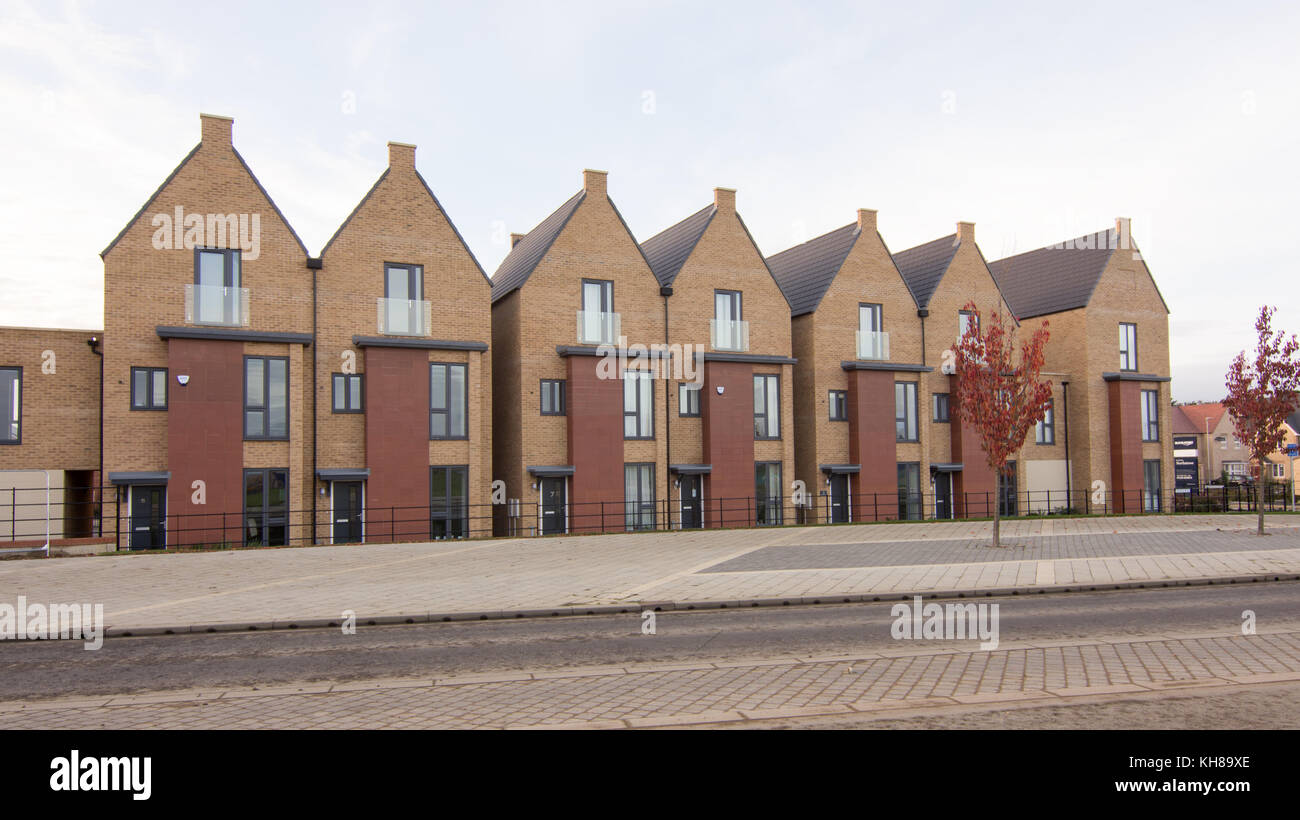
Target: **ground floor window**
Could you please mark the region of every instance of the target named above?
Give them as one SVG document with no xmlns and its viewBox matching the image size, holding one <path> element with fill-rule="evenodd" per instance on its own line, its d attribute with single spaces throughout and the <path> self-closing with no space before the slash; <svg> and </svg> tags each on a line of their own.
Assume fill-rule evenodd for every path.
<svg viewBox="0 0 1300 820">
<path fill-rule="evenodd" d="M 783 517 L 781 464 L 777 462 L 764 462 L 755 464 L 756 470 L 755 477 L 756 523 L 760 525 L 778 525 L 782 523 Z"/>
<path fill-rule="evenodd" d="M 650 530 L 655 528 L 655 493 L 654 480 L 655 476 L 653 464 L 626 464 L 625 469 L 625 513 L 627 530 Z"/>
<path fill-rule="evenodd" d="M 288 495 L 289 471 L 281 469 L 254 469 L 244 471 L 244 540 L 246 546 L 282 546 L 289 543 L 288 511 Z"/>
<path fill-rule="evenodd" d="M 920 463 L 901 463 L 897 464 L 899 520 L 919 520 L 922 516 L 922 501 L 920 481 Z"/>
<path fill-rule="evenodd" d="M 1143 462 L 1144 472 L 1144 499 L 1143 508 L 1144 512 L 1160 512 L 1161 502 L 1161 462 L 1157 460 L 1147 460 Z"/>
<path fill-rule="evenodd" d="M 431 500 L 430 504 L 431 536 L 434 540 L 468 537 L 468 466 L 436 466 L 431 468 Z"/>
</svg>

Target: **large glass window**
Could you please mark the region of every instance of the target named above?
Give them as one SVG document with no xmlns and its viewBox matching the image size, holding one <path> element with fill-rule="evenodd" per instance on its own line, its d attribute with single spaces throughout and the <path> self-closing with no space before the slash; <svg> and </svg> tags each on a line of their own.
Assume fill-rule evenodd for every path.
<svg viewBox="0 0 1300 820">
<path fill-rule="evenodd" d="M 245 357 L 244 433 L 246 439 L 265 439 L 282 440 L 288 438 L 288 359 L 284 357 L 251 357 Z"/>
<path fill-rule="evenodd" d="M 1145 460 L 1143 464 L 1144 470 L 1144 503 L 1143 507 L 1145 512 L 1159 512 L 1161 508 L 1161 462 L 1157 460 Z"/>
<path fill-rule="evenodd" d="M 715 290 L 714 345 L 719 350 L 742 350 L 746 347 L 742 323 L 743 317 L 742 292 L 733 290 Z"/>
<path fill-rule="evenodd" d="M 897 463 L 899 520 L 919 520 L 922 516 L 922 501 L 920 481 L 920 466 L 918 462 Z"/>
<path fill-rule="evenodd" d="M 959 340 L 967 334 L 968 330 L 973 330 L 977 335 L 979 331 L 979 318 L 978 314 L 972 311 L 962 310 L 959 313 Z"/>
<path fill-rule="evenodd" d="M 422 293 L 423 267 L 419 265 L 407 265 L 388 263 L 385 267 L 385 331 L 392 334 L 419 335 L 424 332 L 423 324 Z"/>
<path fill-rule="evenodd" d="M 858 346 L 858 358 L 874 360 L 882 360 L 888 358 L 888 346 L 883 329 L 883 305 L 874 303 L 860 303 L 859 310 Z"/>
<path fill-rule="evenodd" d="M 780 525 L 783 520 L 783 489 L 780 462 L 760 462 L 755 465 L 755 477 L 756 525 Z"/>
<path fill-rule="evenodd" d="M 900 442 L 913 442 L 918 441 L 917 425 L 917 382 L 896 382 L 895 387 L 896 423 L 896 440 Z"/>
<path fill-rule="evenodd" d="M 468 522 L 468 466 L 436 466 L 431 468 L 431 537 L 435 540 L 467 537 L 469 531 Z"/>
<path fill-rule="evenodd" d="M 626 529 L 631 530 L 649 530 L 655 528 L 655 503 L 654 464 L 626 464 L 625 469 L 625 489 Z"/>
<path fill-rule="evenodd" d="M 771 374 L 753 376 L 754 392 L 754 427 L 756 439 L 780 439 L 780 399 L 779 376 Z"/>
<path fill-rule="evenodd" d="M 653 381 L 651 372 L 642 370 L 629 370 L 624 372 L 624 412 L 625 426 L 624 433 L 625 439 L 649 439 L 654 437 L 653 408 Z"/>
<path fill-rule="evenodd" d="M 1141 394 L 1141 418 L 1142 440 L 1153 442 L 1159 440 L 1159 420 L 1158 415 L 1159 409 L 1158 390 L 1143 390 Z"/>
<path fill-rule="evenodd" d="M 1055 443 L 1054 427 L 1054 405 L 1050 400 L 1043 418 L 1037 422 L 1035 430 L 1035 440 L 1036 444 L 1045 445 L 1050 445 Z"/>
<path fill-rule="evenodd" d="M 244 470 L 245 499 L 244 506 L 244 541 L 247 546 L 281 546 L 289 543 L 288 513 L 288 471 L 277 469 Z"/>
<path fill-rule="evenodd" d="M 1119 330 L 1120 371 L 1134 371 L 1138 370 L 1137 347 L 1137 329 L 1135 323 L 1119 323 Z"/>
<path fill-rule="evenodd" d="M 240 292 L 240 251 L 236 249 L 195 248 L 195 271 L 194 320 L 200 324 L 227 325 L 239 325 L 241 317 Z"/>
<path fill-rule="evenodd" d="M 467 439 L 467 417 L 466 364 L 432 363 L 430 367 L 430 439 Z"/>
<path fill-rule="evenodd" d="M 593 344 L 611 344 L 617 341 L 613 336 L 615 324 L 613 320 L 614 302 L 612 281 L 584 279 L 582 283 L 582 318 L 581 325 L 582 337 L 580 341 Z"/>
<path fill-rule="evenodd" d="M 0 367 L 0 444 L 21 444 L 21 397 L 22 367 Z"/>
</svg>

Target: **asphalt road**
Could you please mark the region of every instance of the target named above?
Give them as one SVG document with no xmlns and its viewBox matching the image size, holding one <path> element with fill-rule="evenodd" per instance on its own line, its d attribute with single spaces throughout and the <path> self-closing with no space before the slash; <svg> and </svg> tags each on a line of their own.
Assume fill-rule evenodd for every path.
<svg viewBox="0 0 1300 820">
<path fill-rule="evenodd" d="M 354 636 L 332 629 L 111 638 L 97 651 L 84 651 L 80 642 L 0 642 L 0 701 L 85 694 L 115 694 L 210 686 L 254 686 L 288 682 L 463 674 L 628 663 L 663 663 L 707 659 L 743 660 L 786 655 L 867 652 L 899 646 L 890 636 L 892 603 L 658 613 L 655 635 L 643 634 L 641 617 L 629 615 L 371 627 L 358 627 Z M 978 602 L 999 603 L 1001 641 L 1075 639 L 1096 636 L 1137 636 L 1168 631 L 1239 631 L 1243 610 L 1254 610 L 1257 626 L 1300 622 L 1300 582 L 983 598 Z"/>
</svg>

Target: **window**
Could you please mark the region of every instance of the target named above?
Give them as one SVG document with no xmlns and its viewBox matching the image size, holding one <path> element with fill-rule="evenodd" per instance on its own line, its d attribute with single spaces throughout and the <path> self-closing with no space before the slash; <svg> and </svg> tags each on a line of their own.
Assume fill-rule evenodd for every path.
<svg viewBox="0 0 1300 820">
<path fill-rule="evenodd" d="M 165 410 L 167 406 L 167 388 L 168 370 L 164 368 L 154 368 L 132 367 L 131 372 L 131 402 L 130 406 L 132 410 Z"/>
<path fill-rule="evenodd" d="M 917 427 L 917 382 L 896 382 L 895 386 L 896 422 L 896 440 L 900 442 L 913 442 L 918 441 Z"/>
<path fill-rule="evenodd" d="M 679 416 L 686 417 L 697 417 L 701 416 L 700 398 L 702 385 L 690 383 L 681 383 L 679 387 Z"/>
<path fill-rule="evenodd" d="M 1130 323 L 1119 323 L 1119 330 L 1120 371 L 1134 371 L 1138 370 L 1137 347 L 1137 333 L 1136 324 Z"/>
<path fill-rule="evenodd" d="M 1143 390 L 1141 394 L 1141 417 L 1142 441 L 1159 441 L 1158 398 L 1158 391 L 1152 390 Z"/>
<path fill-rule="evenodd" d="M 829 420 L 834 421 L 847 421 L 847 391 L 833 390 L 829 392 Z"/>
<path fill-rule="evenodd" d="M 332 412 L 337 413 L 363 413 L 363 386 L 361 374 L 355 374 L 333 373 L 332 378 Z"/>
<path fill-rule="evenodd" d="M 283 546 L 289 543 L 288 512 L 288 471 L 279 469 L 244 470 L 245 497 L 244 508 L 244 540 L 246 546 Z"/>
<path fill-rule="evenodd" d="M 778 375 L 755 375 L 753 379 L 754 385 L 754 421 L 755 439 L 780 439 L 779 407 L 780 400 L 779 379 Z"/>
<path fill-rule="evenodd" d="M 581 292 L 582 304 L 582 314 L 580 324 L 582 342 L 597 344 L 605 343 L 611 344 L 617 341 L 614 337 L 615 322 L 613 318 L 614 302 L 612 281 L 583 279 Z"/>
<path fill-rule="evenodd" d="M 898 511 L 900 520 L 917 520 L 921 519 L 922 505 L 920 482 L 920 463 L 897 463 L 898 491 Z"/>
<path fill-rule="evenodd" d="M 21 444 L 21 395 L 22 367 L 1 367 L 0 372 L 0 444 Z"/>
<path fill-rule="evenodd" d="M 1239 478 L 1244 477 L 1247 472 L 1247 463 L 1238 461 L 1228 461 L 1224 463 L 1224 469 L 1230 477 Z"/>
<path fill-rule="evenodd" d="M 1283 478 L 1285 475 L 1285 464 L 1281 463 L 1275 463 L 1271 462 L 1270 464 L 1271 478 Z"/>
<path fill-rule="evenodd" d="M 744 332 L 742 296 L 741 291 L 725 290 L 715 290 L 715 313 L 713 325 L 713 346 L 718 349 L 727 350 L 744 350 L 747 346 Z"/>
<path fill-rule="evenodd" d="M 1054 430 L 1054 402 L 1050 399 L 1043 418 L 1037 422 L 1035 430 L 1035 440 L 1036 444 L 1045 445 L 1051 445 L 1055 443 Z"/>
<path fill-rule="evenodd" d="M 859 331 L 863 333 L 878 333 L 883 331 L 882 322 L 883 307 L 879 304 L 861 303 L 859 311 Z"/>
<path fill-rule="evenodd" d="M 240 295 L 240 251 L 236 249 L 195 248 L 194 302 L 192 317 L 195 323 L 232 326 L 241 324 L 242 310 Z"/>
<path fill-rule="evenodd" d="M 1145 460 L 1143 464 L 1144 472 L 1144 493 L 1143 508 L 1144 512 L 1159 512 L 1161 508 L 1161 462 L 1157 460 Z"/>
<path fill-rule="evenodd" d="M 978 314 L 972 311 L 962 310 L 959 313 L 959 340 L 966 335 L 969 328 L 975 333 L 979 333 L 979 318 Z"/>
<path fill-rule="evenodd" d="M 756 525 L 780 525 L 783 520 L 783 505 L 781 467 L 780 462 L 760 462 L 755 465 L 755 473 Z"/>
<path fill-rule="evenodd" d="M 654 464 L 626 464 L 625 469 L 625 487 L 626 529 L 630 531 L 637 530 L 651 530 L 655 528 L 655 507 Z"/>
<path fill-rule="evenodd" d="M 430 473 L 431 498 L 430 503 L 431 537 L 436 540 L 463 538 L 468 536 L 468 466 L 433 466 Z"/>
<path fill-rule="evenodd" d="M 883 308 L 881 304 L 867 303 L 859 303 L 859 327 L 857 337 L 857 346 L 858 358 L 870 360 L 883 360 L 889 357 L 887 336 L 883 331 Z"/>
<path fill-rule="evenodd" d="M 385 267 L 384 288 L 384 313 L 385 323 L 383 331 L 390 334 L 411 335 L 422 335 L 424 331 L 423 322 L 422 290 L 423 268 L 419 265 L 387 263 Z"/>
<path fill-rule="evenodd" d="M 467 413 L 466 364 L 432 363 L 430 367 L 430 439 L 467 439 Z"/>
<path fill-rule="evenodd" d="M 549 380 L 545 379 L 540 381 L 540 414 L 546 416 L 564 416 L 566 412 L 565 405 L 565 380 Z"/>
<path fill-rule="evenodd" d="M 288 439 L 288 359 L 284 357 L 259 357 L 245 356 L 244 439 L 260 439 L 283 440 Z"/>
<path fill-rule="evenodd" d="M 624 439 L 650 439 L 654 436 L 653 413 L 653 381 L 651 372 L 644 370 L 629 370 L 624 372 Z"/>
<path fill-rule="evenodd" d="M 946 393 L 933 393 L 933 422 L 940 423 L 950 423 L 950 410 L 949 406 L 950 398 L 950 394 Z"/>
</svg>

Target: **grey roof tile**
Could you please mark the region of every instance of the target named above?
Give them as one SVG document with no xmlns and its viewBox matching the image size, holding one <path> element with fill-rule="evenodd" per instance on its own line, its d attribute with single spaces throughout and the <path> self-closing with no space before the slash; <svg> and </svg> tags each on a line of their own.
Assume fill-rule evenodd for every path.
<svg viewBox="0 0 1300 820">
<path fill-rule="evenodd" d="M 492 301 L 495 302 L 522 286 L 545 255 L 585 197 L 586 191 L 582 190 L 568 200 L 515 244 L 492 277 Z"/>
<path fill-rule="evenodd" d="M 857 223 L 849 224 L 767 258 L 768 266 L 791 307 L 791 316 L 797 316 L 814 312 L 860 234 Z"/>
<path fill-rule="evenodd" d="M 642 250 L 653 272 L 661 285 L 670 286 L 716 214 L 716 206 L 712 204 L 641 243 Z"/>
<path fill-rule="evenodd" d="M 1017 318 L 1028 318 L 1080 308 L 1088 304 L 1117 243 L 1117 233 L 1113 229 L 1090 234 L 1050 246 L 991 262 L 989 268 Z"/>
<path fill-rule="evenodd" d="M 893 259 L 919 308 L 926 308 L 933 294 L 957 251 L 959 244 L 955 233 L 893 254 Z"/>
</svg>

